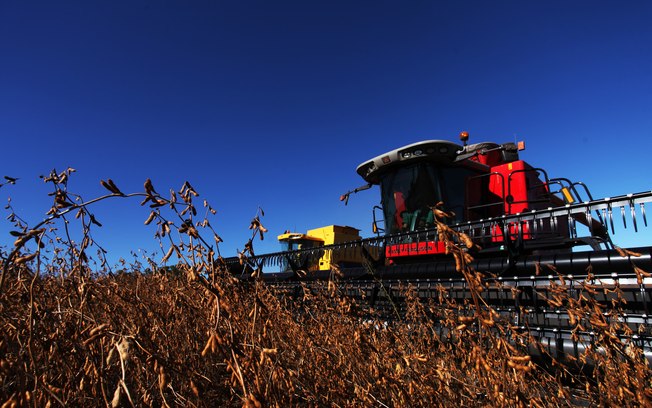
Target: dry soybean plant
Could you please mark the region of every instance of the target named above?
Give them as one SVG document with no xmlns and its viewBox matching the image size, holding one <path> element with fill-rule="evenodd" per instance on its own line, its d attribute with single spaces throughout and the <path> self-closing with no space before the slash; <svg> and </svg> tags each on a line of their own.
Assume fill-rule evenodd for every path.
<svg viewBox="0 0 652 408">
<path fill-rule="evenodd" d="M 14 246 L 3 252 L 0 294 L 0 403 L 4 406 L 243 406 L 247 407 L 326 406 L 572 406 L 578 404 L 612 406 L 647 405 L 652 399 L 649 367 L 637 348 L 613 339 L 615 331 L 622 332 L 616 315 L 606 319 L 594 311 L 600 306 L 590 297 L 570 298 L 564 284 L 551 281 L 547 302 L 566 307 L 578 327 L 596 332 L 597 347 L 588 347 L 582 358 L 590 369 L 575 369 L 583 362 L 560 361 L 550 354 L 544 364 L 534 361 L 528 352 L 537 346 L 545 357 L 547 352 L 532 336 L 484 302 L 482 292 L 504 289 L 470 267 L 473 242 L 439 222 L 440 236 L 472 294 L 469 300 L 456 300 L 443 285 L 437 298 L 426 303 L 418 298 L 412 286 L 402 288 L 404 314 L 391 319 L 365 305 L 363 299 L 347 296 L 347 283 L 333 273 L 331 282 L 303 283 L 296 291 L 263 282 L 258 271 L 246 279 L 238 279 L 226 270 L 219 251 L 220 238 L 208 222 L 215 210 L 203 200 L 189 183 L 163 197 L 147 179 L 142 192 L 123 193 L 112 180 L 101 181 L 108 194 L 88 201 L 67 190 L 72 168 L 43 178 L 53 186 L 53 204 L 44 221 L 31 227 L 8 207 L 15 237 Z M 96 201 L 136 198 L 150 211 L 144 223 L 155 228 L 164 255 L 161 260 L 147 259 L 145 265 L 134 265 L 129 272 L 109 270 L 103 249 L 93 238 L 93 229 L 102 226 L 91 209 Z M 254 253 L 254 242 L 266 233 L 260 208 L 249 227 L 253 235 L 239 255 L 243 262 Z M 586 292 L 604 290 L 586 280 Z M 440 220 L 447 215 L 439 208 L 433 209 Z M 99 261 L 88 253 L 95 248 Z M 80 231 L 72 231 L 76 219 Z"/>
</svg>

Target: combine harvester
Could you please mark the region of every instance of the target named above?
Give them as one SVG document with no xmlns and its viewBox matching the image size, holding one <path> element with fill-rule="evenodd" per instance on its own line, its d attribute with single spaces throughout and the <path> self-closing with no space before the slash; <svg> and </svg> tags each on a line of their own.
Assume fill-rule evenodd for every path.
<svg viewBox="0 0 652 408">
<path fill-rule="evenodd" d="M 578 333 L 572 317 L 563 306 L 555 307 L 545 300 L 554 297 L 550 284 L 563 284 L 570 297 L 590 296 L 601 304 L 603 321 L 610 322 L 616 286 L 625 300 L 618 315 L 619 322 L 632 329 L 633 334 L 621 334 L 621 338 L 642 348 L 648 361 L 652 361 L 652 280 L 646 272 L 652 272 L 652 246 L 619 249 L 610 238 L 622 227 L 636 232 L 647 225 L 645 203 L 652 202 L 652 191 L 595 199 L 585 184 L 564 178 L 550 178 L 544 169 L 534 167 L 519 158 L 524 143 L 486 143 L 468 144 L 468 133 L 459 135 L 463 145 L 441 140 L 428 140 L 408 145 L 378 156 L 359 165 L 356 172 L 368 183 L 345 194 L 340 199 L 347 203 L 350 195 L 379 185 L 381 197 L 380 205 L 373 208 L 373 230 L 376 236 L 362 239 L 355 228 L 334 226 L 311 230 L 307 234 L 287 233 L 278 237 L 287 250 L 244 259 L 230 258 L 225 260 L 230 270 L 244 278 L 263 271 L 262 279 L 279 286 L 288 295 L 301 296 L 301 284 L 332 278 L 332 265 L 338 264 L 342 290 L 377 310 L 400 310 L 402 292 L 400 287 L 410 282 L 422 300 L 437 299 L 443 286 L 448 297 L 461 303 L 471 298 L 467 284 L 439 238 L 433 208 L 441 203 L 448 216 L 444 222 L 455 231 L 470 237 L 477 248 L 470 250 L 474 260 L 471 265 L 495 284 L 481 294 L 485 302 L 524 330 L 528 330 L 556 356 L 571 355 L 577 357 L 591 341 L 593 332 Z"/>
</svg>

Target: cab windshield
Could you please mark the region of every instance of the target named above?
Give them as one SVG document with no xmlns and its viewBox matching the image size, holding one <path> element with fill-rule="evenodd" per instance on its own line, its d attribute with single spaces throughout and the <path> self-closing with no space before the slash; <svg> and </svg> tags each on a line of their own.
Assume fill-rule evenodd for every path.
<svg viewBox="0 0 652 408">
<path fill-rule="evenodd" d="M 306 239 L 291 239 L 289 240 L 280 241 L 281 251 L 291 251 L 303 249 L 308 249 L 317 247 L 323 245 L 323 242 L 314 240 Z"/>
<path fill-rule="evenodd" d="M 473 170 L 461 167 L 438 167 L 431 163 L 423 162 L 399 169 L 383 176 L 380 183 L 381 191 L 381 201 L 384 213 L 386 233 L 390 234 L 434 227 L 434 214 L 430 208 L 440 202 L 444 203 L 443 208 L 447 211 L 452 211 L 456 215 L 447 222 L 454 223 L 464 221 L 465 205 L 465 190 L 467 178 L 476 174 Z"/>
</svg>

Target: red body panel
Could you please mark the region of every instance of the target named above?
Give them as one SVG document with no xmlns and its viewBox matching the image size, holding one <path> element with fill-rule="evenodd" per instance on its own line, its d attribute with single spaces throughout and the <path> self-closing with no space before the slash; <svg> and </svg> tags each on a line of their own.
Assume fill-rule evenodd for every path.
<svg viewBox="0 0 652 408">
<path fill-rule="evenodd" d="M 469 159 L 488 166 L 494 166 L 502 162 L 501 155 L 501 151 L 493 150 L 495 151 L 490 151 L 484 154 L 480 154 Z"/>
<path fill-rule="evenodd" d="M 504 198 L 504 215 L 512 215 L 525 212 L 542 206 L 536 202 L 535 197 L 538 192 L 547 191 L 545 184 L 538 177 L 538 173 L 529 165 L 521 160 L 516 161 L 495 166 L 491 168 L 492 173 L 497 173 L 490 177 L 489 189 L 491 193 Z M 515 237 L 520 233 L 522 239 L 532 239 L 529 226 L 525 221 L 519 226 L 515 224 L 509 226 L 509 234 Z M 492 242 L 501 242 L 504 241 L 502 231 L 496 230 L 492 237 Z"/>
<path fill-rule="evenodd" d="M 490 177 L 489 189 L 491 193 L 502 197 L 504 201 L 504 214 L 509 215 L 519 213 L 528 209 L 528 175 L 531 175 L 526 171 L 532 168 L 522 161 L 516 161 L 510 163 L 502 164 L 491 168 L 492 173 L 497 173 L 500 175 L 494 175 Z"/>
</svg>

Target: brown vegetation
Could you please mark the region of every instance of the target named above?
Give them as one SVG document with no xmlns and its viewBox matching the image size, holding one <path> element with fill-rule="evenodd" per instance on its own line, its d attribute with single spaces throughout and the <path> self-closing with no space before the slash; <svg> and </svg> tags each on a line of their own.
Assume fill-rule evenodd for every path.
<svg viewBox="0 0 652 408">
<path fill-rule="evenodd" d="M 281 296 L 275 287 L 258 280 L 240 281 L 220 267 L 218 238 L 207 219 L 213 209 L 205 202 L 206 215 L 198 221 L 193 199 L 198 195 L 188 182 L 169 198 L 160 197 L 148 180 L 143 193 L 123 194 L 112 181 L 102 182 L 110 193 L 105 198 L 140 196 L 153 211 L 146 223 L 156 225 L 159 238 L 166 240 L 166 259 L 174 255 L 179 261 L 175 268 L 158 268 L 154 262 L 130 272 L 99 273 L 91 270 L 86 252 L 93 244 L 90 231 L 99 224 L 86 203 L 67 192 L 67 172 L 49 176 L 55 191 L 53 206 L 45 222 L 29 228 L 14 214 L 16 244 L 2 255 L 2 277 L 0 283 L 0 404 L 4 406 L 282 406 L 570 406 L 579 404 L 613 406 L 646 406 L 652 401 L 651 371 L 640 350 L 614 339 L 613 333 L 624 330 L 615 319 L 601 320 L 590 297 L 570 299 L 561 284 L 549 301 L 568 307 L 577 325 L 594 330 L 600 348 L 590 348 L 576 365 L 552 359 L 539 366 L 528 354 L 528 347 L 537 347 L 537 342 L 484 303 L 478 294 L 488 288 L 478 273 L 467 267 L 468 255 L 452 242 L 465 242 L 442 224 L 441 232 L 475 296 L 465 305 L 450 300 L 442 286 L 440 298 L 429 303 L 420 302 L 411 287 L 405 287 L 406 311 L 399 319 L 389 320 L 343 294 L 344 283 L 336 281 L 303 286 L 302 297 Z M 66 235 L 58 239 L 53 224 L 77 213 L 84 237 L 78 245 Z M 253 239 L 265 231 L 257 215 L 243 257 L 253 252 Z M 214 235 L 210 243 L 202 237 L 206 230 Z M 586 371 L 576 369 L 591 361 Z M 167 219 L 162 210 L 172 213 Z"/>
</svg>

